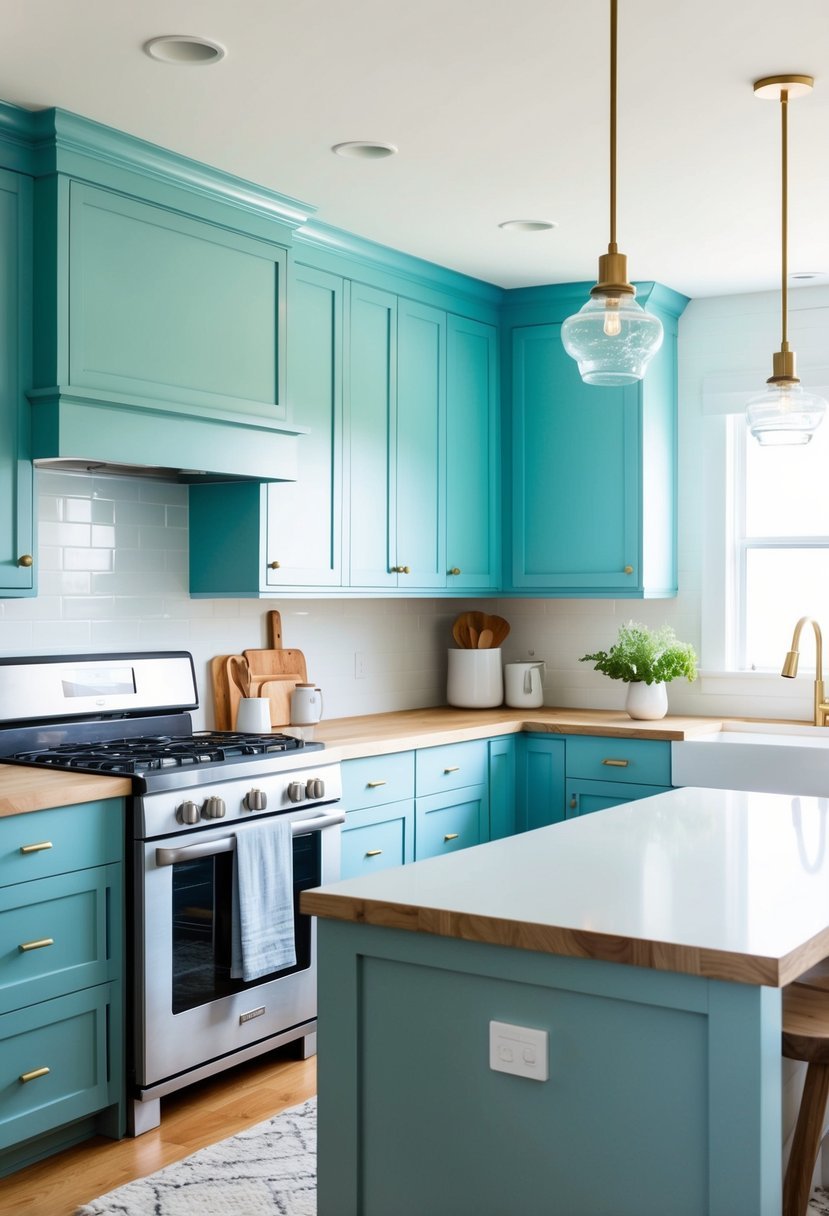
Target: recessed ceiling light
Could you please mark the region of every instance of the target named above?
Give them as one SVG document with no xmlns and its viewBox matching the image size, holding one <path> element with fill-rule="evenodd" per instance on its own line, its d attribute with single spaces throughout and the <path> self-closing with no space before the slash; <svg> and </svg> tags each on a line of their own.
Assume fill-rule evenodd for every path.
<svg viewBox="0 0 829 1216">
<path fill-rule="evenodd" d="M 350 158 L 371 160 L 387 158 L 394 155 L 398 152 L 398 148 L 392 144 L 373 141 L 347 141 L 333 145 L 331 150 L 339 156 Z"/>
<path fill-rule="evenodd" d="M 161 62 L 177 65 L 192 66 L 203 66 L 215 64 L 225 57 L 226 49 L 220 44 L 199 36 L 187 35 L 169 35 L 154 37 L 145 43 L 143 49 L 147 55 Z"/>
<path fill-rule="evenodd" d="M 499 228 L 506 231 L 517 232 L 532 233 L 554 229 L 558 226 L 557 222 L 541 220 L 510 220 L 499 223 Z"/>
</svg>

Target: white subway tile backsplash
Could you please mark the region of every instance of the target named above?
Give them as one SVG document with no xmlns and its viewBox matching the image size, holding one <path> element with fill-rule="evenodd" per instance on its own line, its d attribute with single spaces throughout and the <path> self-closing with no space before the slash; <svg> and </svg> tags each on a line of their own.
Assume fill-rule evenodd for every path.
<svg viewBox="0 0 829 1216">
<path fill-rule="evenodd" d="M 92 514 L 92 503 L 89 497 L 84 498 L 67 496 L 65 500 L 64 511 L 64 520 L 72 522 L 82 522 L 87 523 L 91 522 Z"/>
<path fill-rule="evenodd" d="M 47 521 L 39 527 L 39 544 L 50 546 L 89 546 L 91 537 L 91 529 L 89 523 L 74 523 L 63 521 Z"/>
<path fill-rule="evenodd" d="M 115 528 L 111 525 L 93 524 L 91 530 L 91 545 L 94 547 L 103 547 L 114 548 L 115 544 Z"/>
<path fill-rule="evenodd" d="M 112 567 L 113 554 L 111 549 L 104 549 L 65 547 L 63 551 L 64 559 L 64 568 L 69 571 L 78 570 L 94 572 L 99 571 L 109 571 Z"/>
<path fill-rule="evenodd" d="M 165 520 L 165 507 L 163 502 L 145 502 L 116 502 L 115 507 L 115 519 L 116 525 L 126 521 L 133 525 L 143 525 L 163 527 Z"/>
</svg>

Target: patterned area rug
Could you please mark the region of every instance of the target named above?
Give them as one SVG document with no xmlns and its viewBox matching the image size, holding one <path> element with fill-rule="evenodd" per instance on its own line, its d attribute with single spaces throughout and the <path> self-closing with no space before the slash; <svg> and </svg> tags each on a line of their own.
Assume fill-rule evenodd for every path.
<svg viewBox="0 0 829 1216">
<path fill-rule="evenodd" d="M 316 1216 L 316 1103 L 313 1099 L 237 1135 L 206 1148 L 143 1179 L 137 1179 L 78 1209 L 77 1216 Z"/>
<path fill-rule="evenodd" d="M 829 1190 L 822 1188 L 818 1188 L 813 1194 L 810 1200 L 807 1211 L 807 1216 L 829 1216 Z"/>
</svg>

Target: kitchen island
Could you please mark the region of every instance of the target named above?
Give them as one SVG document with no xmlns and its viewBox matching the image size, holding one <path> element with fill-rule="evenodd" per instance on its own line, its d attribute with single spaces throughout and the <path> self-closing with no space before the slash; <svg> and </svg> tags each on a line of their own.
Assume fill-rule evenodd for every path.
<svg viewBox="0 0 829 1216">
<path fill-rule="evenodd" d="M 829 860 L 825 855 L 826 800 L 686 788 L 450 855 L 304 894 L 302 908 L 319 916 L 319 1216 L 640 1216 L 779 1216 L 781 1184 L 780 988 L 829 954 Z M 547 1047 L 535 1050 L 522 1077 L 490 1067 L 491 1023 L 548 1032 Z M 519 1032 L 505 1047 L 521 1064 L 525 1050 Z"/>
</svg>

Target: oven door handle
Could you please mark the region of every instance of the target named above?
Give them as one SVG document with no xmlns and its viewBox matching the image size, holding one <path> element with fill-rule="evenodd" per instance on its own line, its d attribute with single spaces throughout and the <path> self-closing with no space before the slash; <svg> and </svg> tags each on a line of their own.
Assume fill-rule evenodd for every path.
<svg viewBox="0 0 829 1216">
<path fill-rule="evenodd" d="M 157 867 L 171 866 L 179 862 L 235 851 L 237 838 L 233 835 L 208 842 L 202 842 L 175 848 L 157 848 L 155 854 Z M 290 827 L 294 836 L 322 830 L 345 822 L 345 813 L 340 810 L 326 814 L 293 820 Z"/>
</svg>

